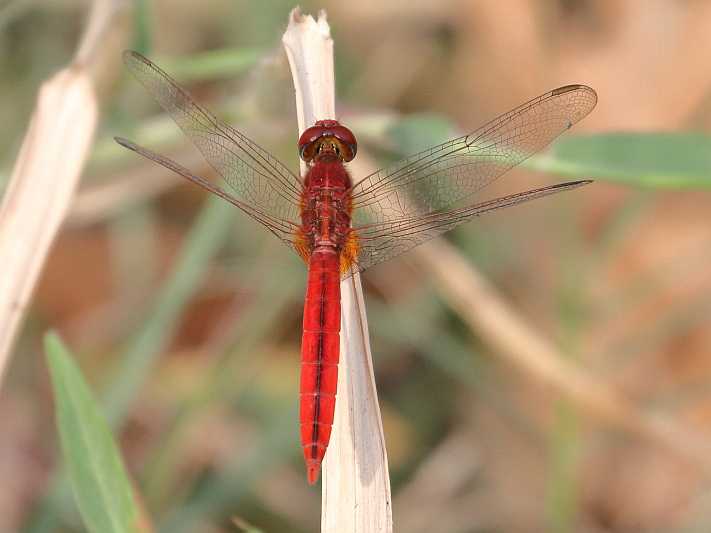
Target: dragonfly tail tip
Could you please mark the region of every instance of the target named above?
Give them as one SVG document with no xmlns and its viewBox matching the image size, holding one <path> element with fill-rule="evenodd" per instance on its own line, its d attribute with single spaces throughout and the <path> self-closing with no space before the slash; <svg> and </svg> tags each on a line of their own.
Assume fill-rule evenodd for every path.
<svg viewBox="0 0 711 533">
<path fill-rule="evenodd" d="M 309 485 L 314 485 L 318 480 L 320 472 L 320 463 L 316 461 L 309 461 L 306 466 L 307 470 L 307 478 Z"/>
</svg>

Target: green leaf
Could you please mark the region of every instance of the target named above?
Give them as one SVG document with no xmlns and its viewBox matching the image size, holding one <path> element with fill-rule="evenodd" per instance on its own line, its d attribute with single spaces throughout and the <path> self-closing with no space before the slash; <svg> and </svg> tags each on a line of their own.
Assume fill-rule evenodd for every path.
<svg viewBox="0 0 711 533">
<path fill-rule="evenodd" d="M 183 83 L 194 81 L 204 81 L 214 79 L 233 77 L 235 74 L 243 72 L 254 66 L 266 53 L 264 49 L 256 47 L 243 47 L 236 49 L 219 49 L 183 57 L 158 59 L 159 64 Z"/>
<path fill-rule="evenodd" d="M 132 533 L 148 530 L 140 524 L 140 514 L 133 496 L 133 491 L 111 432 L 78 368 L 57 334 L 50 333 L 45 336 L 45 346 L 55 397 L 57 422 L 60 436 L 62 453 L 69 470 L 72 487 L 79 509 L 88 530 L 94 533 Z"/>
<path fill-rule="evenodd" d="M 694 133 L 610 133 L 593 135 L 565 136 L 555 143 L 550 151 L 530 159 L 527 166 L 543 171 L 574 177 L 587 177 L 638 186 L 664 188 L 702 188 L 711 187 L 711 136 Z"/>
<path fill-rule="evenodd" d="M 149 55 L 152 45 L 153 21 L 148 0 L 134 0 L 134 26 L 133 49 L 144 55 Z"/>
<path fill-rule="evenodd" d="M 175 268 L 163 285 L 155 301 L 153 308 L 120 358 L 119 367 L 105 395 L 106 416 L 113 427 L 118 426 L 124 418 L 141 387 L 145 382 L 167 342 L 177 326 L 180 315 L 185 305 L 203 279 L 204 274 L 213 256 L 224 243 L 232 230 L 231 225 L 237 210 L 230 204 L 218 197 L 212 196 L 208 200 L 190 231 L 177 259 Z"/>
<path fill-rule="evenodd" d="M 450 139 L 456 135 L 450 121 L 440 115 L 423 113 L 406 116 L 394 123 L 387 131 L 387 138 L 390 139 L 398 153 L 407 154 L 415 153 L 446 141 Z"/>
</svg>

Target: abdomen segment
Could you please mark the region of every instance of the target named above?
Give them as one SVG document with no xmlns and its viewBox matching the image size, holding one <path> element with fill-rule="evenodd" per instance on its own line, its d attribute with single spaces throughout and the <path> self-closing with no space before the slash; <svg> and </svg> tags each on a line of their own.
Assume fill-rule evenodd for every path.
<svg viewBox="0 0 711 533">
<path fill-rule="evenodd" d="M 300 412 L 301 438 L 309 483 L 313 484 L 318 480 L 319 471 L 330 437 L 333 420 L 337 385 L 340 342 L 340 287 L 339 256 L 332 247 L 315 248 L 310 257 L 307 286 L 304 308 L 302 347 L 302 360 L 300 394 Z"/>
</svg>

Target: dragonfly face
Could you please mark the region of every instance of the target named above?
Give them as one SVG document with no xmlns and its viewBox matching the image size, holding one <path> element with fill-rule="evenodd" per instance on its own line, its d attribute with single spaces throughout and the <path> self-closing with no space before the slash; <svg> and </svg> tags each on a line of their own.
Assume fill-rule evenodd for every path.
<svg viewBox="0 0 711 533">
<path fill-rule="evenodd" d="M 302 134 L 299 140 L 298 144 L 300 156 L 305 162 L 311 162 L 321 154 L 329 153 L 334 155 L 344 162 L 350 161 L 355 157 L 357 150 L 357 143 L 354 135 L 348 128 L 342 125 L 337 120 L 322 120 L 316 122 L 314 126 L 307 128 Z"/>
<path fill-rule="evenodd" d="M 303 450 L 309 483 L 315 483 L 329 441 L 336 397 L 340 326 L 340 280 L 396 256 L 482 214 L 586 185 L 588 180 L 568 182 L 483 201 L 475 201 L 478 194 L 502 174 L 540 150 L 592 110 L 598 101 L 594 90 L 583 85 L 568 85 L 548 92 L 513 109 L 472 132 L 412 155 L 352 183 L 343 163 L 352 160 L 358 149 L 353 132 L 335 120 L 320 120 L 302 133 L 298 145 L 301 158 L 309 163 L 309 170 L 303 181 L 276 158 L 236 129 L 218 120 L 157 66 L 133 51 L 123 55 L 127 67 L 177 123 L 227 184 L 226 188 L 194 174 L 172 160 L 118 137 L 118 143 L 160 164 L 237 206 L 275 235 L 302 257 L 309 267 L 303 322 L 300 425 Z"/>
</svg>

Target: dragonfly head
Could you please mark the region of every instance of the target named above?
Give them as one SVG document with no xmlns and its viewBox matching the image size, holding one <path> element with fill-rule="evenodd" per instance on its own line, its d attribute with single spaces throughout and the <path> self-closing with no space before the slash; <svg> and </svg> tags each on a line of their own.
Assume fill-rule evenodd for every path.
<svg viewBox="0 0 711 533">
<path fill-rule="evenodd" d="M 298 143 L 300 157 L 307 162 L 311 162 L 319 156 L 328 154 L 334 155 L 345 162 L 351 161 L 355 157 L 357 150 L 357 142 L 352 132 L 346 127 L 342 125 L 336 120 L 321 120 L 316 122 L 314 126 L 307 128 L 302 134 Z"/>
</svg>

